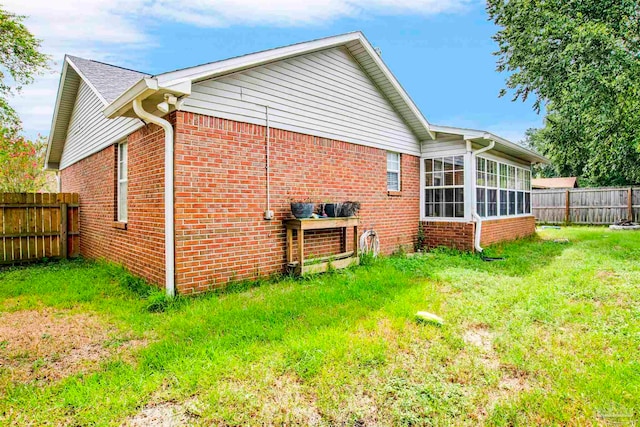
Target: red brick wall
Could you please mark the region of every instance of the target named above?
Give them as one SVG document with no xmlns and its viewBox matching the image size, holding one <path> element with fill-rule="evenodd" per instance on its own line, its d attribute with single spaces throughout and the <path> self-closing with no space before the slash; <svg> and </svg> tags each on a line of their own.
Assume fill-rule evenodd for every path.
<svg viewBox="0 0 640 427">
<path fill-rule="evenodd" d="M 481 232 L 481 246 L 487 246 L 501 241 L 512 240 L 531 235 L 535 233 L 535 216 L 527 216 L 525 217 L 507 218 L 503 219 L 483 221 Z"/>
<path fill-rule="evenodd" d="M 271 208 L 276 213 L 273 221 L 263 220 L 266 198 L 265 175 L 265 127 L 181 112 L 176 117 L 176 269 L 178 290 L 182 293 L 198 292 L 222 285 L 230 280 L 247 279 L 282 271 L 285 263 L 285 236 L 282 220 L 290 217 L 289 198 L 311 198 L 314 202 L 355 200 L 361 202 L 361 230 L 373 226 L 379 234 L 382 252 L 389 253 L 401 245 L 412 251 L 419 220 L 419 158 L 402 154 L 402 191 L 400 196 L 388 195 L 386 188 L 386 154 L 384 150 L 275 129 L 271 129 Z M 339 251 L 339 234 L 322 232 L 305 240 L 305 252 L 317 255 Z"/>
<path fill-rule="evenodd" d="M 438 247 L 449 247 L 465 251 L 474 251 L 473 244 L 475 224 L 471 222 L 456 222 L 434 221 L 423 221 L 422 223 L 425 236 L 426 248 L 430 249 Z"/>
<path fill-rule="evenodd" d="M 62 170 L 61 175 L 62 192 L 79 192 L 80 204 L 80 251 L 83 256 L 90 258 L 103 258 L 123 264 L 133 273 L 157 284 L 164 284 L 164 133 L 159 127 L 152 125 L 135 132 L 128 137 L 128 222 L 126 230 L 113 228 L 116 217 L 116 146 L 111 146 Z"/>
</svg>

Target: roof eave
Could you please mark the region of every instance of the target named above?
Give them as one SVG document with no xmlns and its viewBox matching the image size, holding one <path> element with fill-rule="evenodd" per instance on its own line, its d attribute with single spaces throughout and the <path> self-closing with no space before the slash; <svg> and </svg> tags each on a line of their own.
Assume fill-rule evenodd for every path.
<svg viewBox="0 0 640 427">
<path fill-rule="evenodd" d="M 58 88 L 56 99 L 56 103 L 54 108 L 49 135 L 47 142 L 47 148 L 44 161 L 44 168 L 47 170 L 56 170 L 59 168 L 52 166 L 55 164 L 49 162 L 50 158 L 51 148 L 53 140 L 55 133 L 55 125 L 57 120 L 63 91 L 64 87 L 64 83 L 66 78 L 68 67 L 67 57 L 65 56 L 63 67 L 60 78 Z"/>
<path fill-rule="evenodd" d="M 475 141 L 479 140 L 490 141 L 495 141 L 497 144 L 515 151 L 521 154 L 523 158 L 531 163 L 550 164 L 550 160 L 543 156 L 533 151 L 519 145 L 490 132 L 471 129 L 458 128 L 446 126 L 435 125 L 431 125 L 431 129 L 436 132 L 447 133 L 456 135 L 460 135 L 463 139 Z"/>
</svg>

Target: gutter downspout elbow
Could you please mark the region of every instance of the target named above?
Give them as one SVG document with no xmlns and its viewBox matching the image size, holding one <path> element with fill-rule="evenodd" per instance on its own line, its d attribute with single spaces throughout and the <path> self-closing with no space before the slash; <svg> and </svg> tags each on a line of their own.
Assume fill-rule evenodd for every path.
<svg viewBox="0 0 640 427">
<path fill-rule="evenodd" d="M 166 120 L 148 112 L 143 108 L 141 98 L 135 98 L 132 103 L 134 112 L 138 117 L 146 122 L 153 123 L 163 128 L 165 136 L 165 160 L 164 164 L 165 170 L 164 178 L 165 190 L 164 194 L 165 224 L 165 285 L 167 297 L 175 297 L 175 243 L 174 220 L 174 130 L 172 125 Z"/>
<path fill-rule="evenodd" d="M 481 236 L 482 223 L 482 219 L 477 212 L 476 205 L 476 193 L 474 190 L 472 193 L 472 205 L 471 210 L 473 219 L 476 223 L 474 239 L 474 247 L 477 252 L 482 253 L 483 249 L 480 244 Z M 495 141 L 491 140 L 489 145 L 478 150 L 472 151 L 471 158 L 471 165 L 473 172 L 473 178 L 475 181 L 476 177 L 475 171 L 476 165 L 475 159 L 477 155 L 493 149 L 495 145 Z M 475 190 L 475 185 L 473 187 Z"/>
</svg>

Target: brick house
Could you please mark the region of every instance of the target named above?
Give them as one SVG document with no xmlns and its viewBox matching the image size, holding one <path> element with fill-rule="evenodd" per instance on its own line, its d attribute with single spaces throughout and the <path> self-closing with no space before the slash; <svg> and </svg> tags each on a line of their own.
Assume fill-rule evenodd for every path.
<svg viewBox="0 0 640 427">
<path fill-rule="evenodd" d="M 282 221 L 290 217 L 289 198 L 312 198 L 315 202 L 354 200 L 361 202 L 360 221 L 363 228 L 374 228 L 380 237 L 382 251 L 387 254 L 401 247 L 411 251 L 422 222 L 428 247 L 449 246 L 465 250 L 482 250 L 480 246 L 535 233 L 530 203 L 531 163 L 546 162 L 542 156 L 488 132 L 429 124 L 362 33 L 356 32 L 274 49 L 152 76 L 95 61 L 65 56 L 47 152 L 46 167 L 60 171 L 61 190 L 81 194 L 81 252 L 85 257 L 110 259 L 154 283 L 166 285 L 168 292 L 193 293 L 224 285 L 231 280 L 248 279 L 283 271 L 285 260 L 285 232 Z M 321 229 L 305 237 L 307 251 L 319 256 L 339 247 L 342 234 Z"/>
</svg>

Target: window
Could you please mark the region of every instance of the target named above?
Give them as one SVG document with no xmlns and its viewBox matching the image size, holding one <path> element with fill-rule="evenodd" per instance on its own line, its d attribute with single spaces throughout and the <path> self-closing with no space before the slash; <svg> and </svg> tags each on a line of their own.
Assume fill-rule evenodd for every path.
<svg viewBox="0 0 640 427">
<path fill-rule="evenodd" d="M 479 157 L 476 157 L 476 212 L 482 217 L 498 216 L 498 163 L 494 161 Z"/>
<path fill-rule="evenodd" d="M 487 205 L 483 208 L 487 216 L 502 216 L 530 214 L 531 210 L 530 196 L 531 188 L 531 174 L 530 170 L 485 159 L 478 158 L 476 183 L 477 187 L 477 213 L 483 217 L 480 206 L 481 200 Z M 480 191 L 486 191 L 486 195 L 480 197 Z"/>
<path fill-rule="evenodd" d="M 128 211 L 127 207 L 128 185 L 127 177 L 128 178 L 127 170 L 128 158 L 128 148 L 126 142 L 118 145 L 117 166 L 117 220 L 121 222 L 127 222 L 127 217 Z"/>
<path fill-rule="evenodd" d="M 458 156 L 452 156 L 427 159 L 423 159 L 425 175 L 425 217 L 458 218 L 464 218 L 464 156 L 460 155 Z"/>
<path fill-rule="evenodd" d="M 400 191 L 400 159 L 401 157 L 399 153 L 391 152 L 387 152 L 387 191 Z"/>
</svg>

